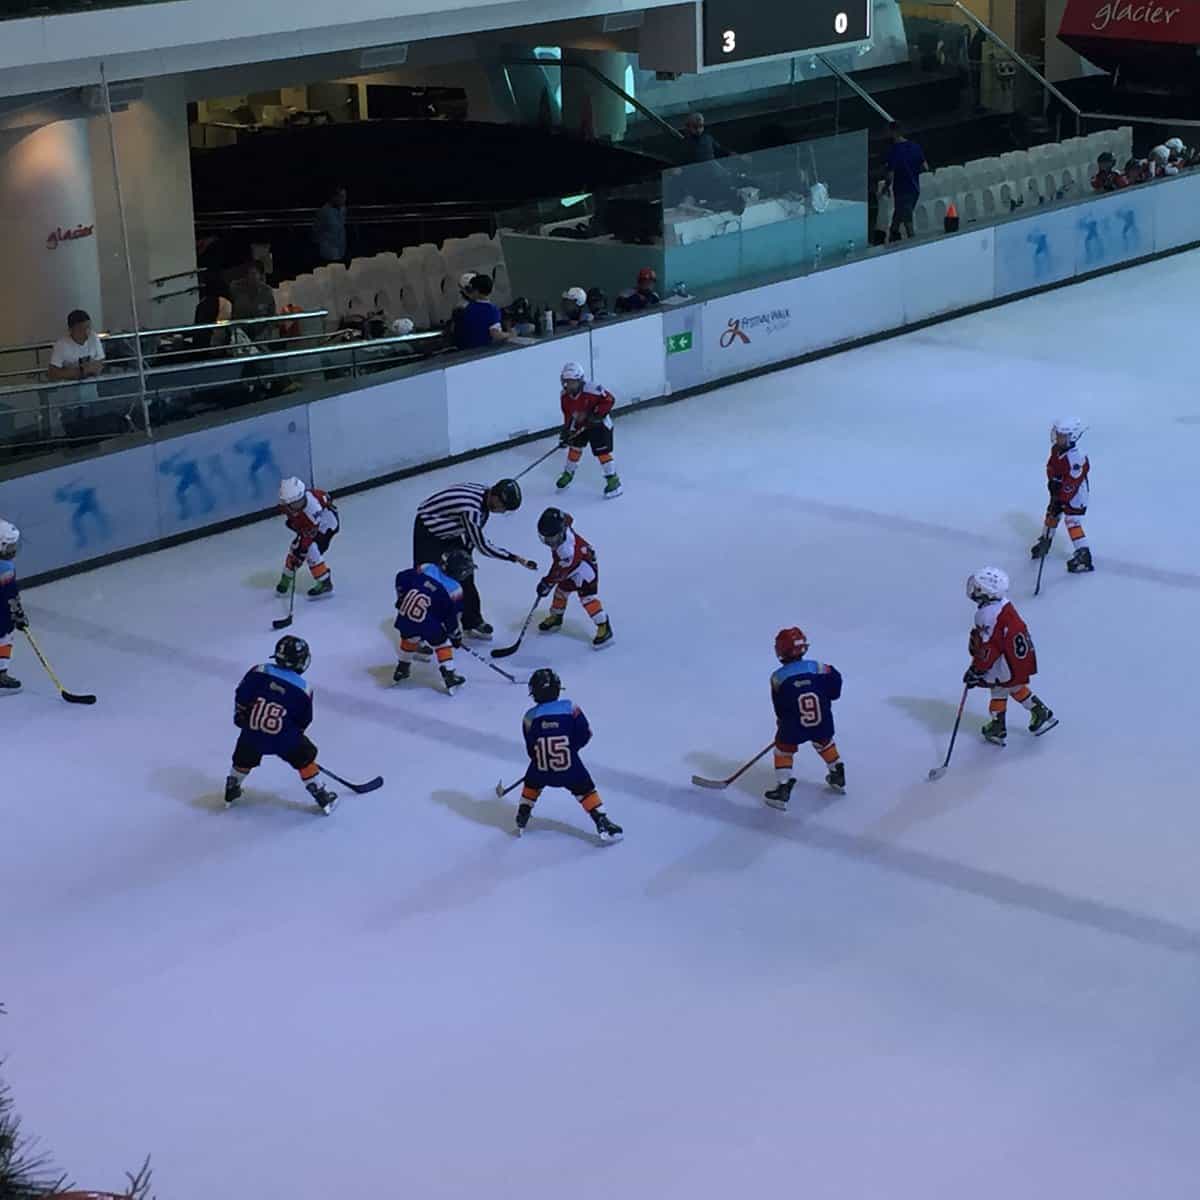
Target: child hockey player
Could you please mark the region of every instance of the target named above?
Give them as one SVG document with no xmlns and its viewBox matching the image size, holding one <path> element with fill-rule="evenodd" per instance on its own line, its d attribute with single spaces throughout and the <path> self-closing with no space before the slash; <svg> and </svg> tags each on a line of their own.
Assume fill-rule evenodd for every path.
<svg viewBox="0 0 1200 1200">
<path fill-rule="evenodd" d="M 14 632 L 26 629 L 28 624 L 21 603 L 17 578 L 13 561 L 19 548 L 20 534 L 18 529 L 7 521 L 0 520 L 0 696 L 13 694 L 21 689 L 21 682 L 8 673 L 12 652 L 12 636 Z"/>
<path fill-rule="evenodd" d="M 841 695 L 842 677 L 834 667 L 805 658 L 810 646 L 807 637 L 799 628 L 792 627 L 780 631 L 775 638 L 775 652 L 782 666 L 771 675 L 772 701 L 777 720 L 774 763 L 778 785 L 764 794 L 768 805 L 785 812 L 795 780 L 793 773 L 794 754 L 800 744 L 810 742 L 827 766 L 826 784 L 837 792 L 844 792 L 845 770 L 835 743 L 832 705 Z"/>
<path fill-rule="evenodd" d="M 545 787 L 569 789 L 592 819 L 601 842 L 619 838 L 623 833 L 622 828 L 611 821 L 603 809 L 602 802 L 589 773 L 579 758 L 579 753 L 591 740 L 591 732 L 586 716 L 568 699 L 560 699 L 561 682 L 557 674 L 547 667 L 534 671 L 529 683 L 529 692 L 536 704 L 524 716 L 523 729 L 530 765 L 525 775 L 521 799 L 516 816 L 516 830 L 519 835 L 526 828 L 534 805 Z"/>
<path fill-rule="evenodd" d="M 1059 419 L 1052 427 L 1053 442 L 1046 468 L 1050 498 L 1045 518 L 1043 533 L 1031 549 L 1031 555 L 1036 561 L 1048 554 L 1059 520 L 1063 515 L 1074 552 L 1066 564 L 1070 573 L 1090 572 L 1094 570 L 1091 553 L 1080 519 L 1086 513 L 1089 497 L 1088 479 L 1090 468 L 1088 457 L 1076 447 L 1083 432 L 1082 423 L 1076 419 Z"/>
<path fill-rule="evenodd" d="M 585 610 L 596 626 L 593 648 L 600 649 L 612 643 L 613 637 L 610 623 L 598 594 L 598 567 L 593 547 L 574 531 L 572 516 L 556 508 L 547 508 L 538 520 L 538 534 L 541 541 L 552 550 L 551 564 L 547 574 L 537 585 L 537 597 L 543 598 L 553 592 L 550 614 L 539 624 L 539 630 L 545 633 L 554 632 L 561 628 L 570 592 L 577 592 Z"/>
<path fill-rule="evenodd" d="M 1036 653 L 1027 626 L 1008 599 L 1009 577 L 1000 568 L 986 567 L 968 576 L 966 587 L 968 597 L 978 605 L 969 643 L 972 661 L 964 676 L 967 687 L 991 687 L 990 722 L 980 730 L 986 740 L 1002 747 L 1006 742 L 1006 710 L 1010 696 L 1031 713 L 1029 732 L 1039 736 L 1059 724 L 1052 711 L 1030 690 L 1029 681 L 1037 671 Z"/>
<path fill-rule="evenodd" d="M 336 806 L 337 796 L 318 781 L 317 748 L 305 734 L 313 718 L 312 690 L 302 677 L 310 662 L 310 648 L 302 638 L 284 635 L 276 645 L 272 662 L 254 667 L 244 677 L 236 690 L 234 724 L 241 730 L 233 755 L 233 768 L 226 781 L 224 801 L 227 808 L 241 797 L 243 781 L 266 755 L 278 756 L 297 770 L 309 793 L 323 813 L 328 815 Z"/>
<path fill-rule="evenodd" d="M 567 362 L 561 372 L 561 406 L 564 422 L 560 441 L 567 451 L 563 471 L 555 484 L 560 491 L 567 488 L 572 482 L 585 446 L 590 446 L 601 467 L 606 480 L 604 498 L 613 498 L 621 494 L 621 483 L 612 455 L 614 442 L 613 423 L 610 414 L 615 402 L 613 394 L 597 384 L 587 382 L 583 367 L 578 362 Z"/>
<path fill-rule="evenodd" d="M 425 564 L 398 572 L 395 581 L 397 617 L 394 624 L 400 635 L 399 660 L 393 676 L 393 683 L 401 683 L 409 678 L 413 661 L 427 662 L 435 654 L 447 692 L 452 695 L 466 680 L 454 670 L 454 650 L 462 645 L 463 581 L 470 579 L 476 565 L 466 549 L 452 549 L 443 554 L 438 564 Z"/>
<path fill-rule="evenodd" d="M 311 600 L 333 593 L 332 573 L 323 558 L 340 527 L 337 509 L 329 495 L 319 489 L 309 489 L 302 480 L 291 476 L 280 483 L 279 501 L 288 528 L 295 533 L 276 592 L 285 596 L 295 584 L 294 576 L 301 563 L 307 561 L 314 583 L 307 594 Z"/>
</svg>

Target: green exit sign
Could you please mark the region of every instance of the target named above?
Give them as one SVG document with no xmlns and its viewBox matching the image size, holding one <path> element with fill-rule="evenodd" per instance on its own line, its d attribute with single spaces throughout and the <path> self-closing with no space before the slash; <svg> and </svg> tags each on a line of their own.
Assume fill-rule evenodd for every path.
<svg viewBox="0 0 1200 1200">
<path fill-rule="evenodd" d="M 689 330 L 666 337 L 667 354 L 674 354 L 689 351 L 693 348 L 693 333 Z"/>
</svg>

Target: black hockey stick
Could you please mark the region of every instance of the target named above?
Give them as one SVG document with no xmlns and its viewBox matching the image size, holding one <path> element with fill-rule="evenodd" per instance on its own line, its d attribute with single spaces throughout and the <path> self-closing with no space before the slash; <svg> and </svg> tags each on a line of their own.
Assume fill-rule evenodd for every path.
<svg viewBox="0 0 1200 1200">
<path fill-rule="evenodd" d="M 360 795 L 372 792 L 382 787 L 384 781 L 382 776 L 378 776 L 362 784 L 355 784 L 339 776 L 321 765 L 317 764 L 320 771 L 341 785 Z"/>
<path fill-rule="evenodd" d="M 64 701 L 68 703 L 82 705 L 95 705 L 97 697 L 91 694 L 77 694 L 66 691 L 54 671 L 37 644 L 30 630 L 26 627 L 23 631 L 40 663 L 56 687 Z"/>
<path fill-rule="evenodd" d="M 498 797 L 503 797 L 510 793 L 524 782 L 524 777 L 521 777 L 507 787 L 503 785 L 503 780 L 498 781 L 495 790 Z"/>
<path fill-rule="evenodd" d="M 464 644 L 461 648 L 477 660 L 503 677 L 511 683 L 518 684 L 526 682 L 509 673 L 482 656 L 472 648 Z"/>
<path fill-rule="evenodd" d="M 1053 538 L 1053 530 L 1046 545 L 1044 553 L 1040 556 L 1034 595 L 1035 598 L 1039 595 L 1043 572 L 1046 559 L 1048 557 Z"/>
<path fill-rule="evenodd" d="M 492 658 L 504 658 L 512 655 L 519 649 L 529 625 L 542 598 L 537 596 L 522 626 L 517 641 L 510 646 L 490 651 Z"/>
<path fill-rule="evenodd" d="M 928 776 L 929 781 L 935 781 L 941 778 L 946 772 L 950 763 L 956 739 L 963 713 L 968 693 L 970 689 L 969 684 L 964 686 L 945 760 L 940 766 L 930 769 Z"/>
<path fill-rule="evenodd" d="M 289 597 L 289 604 L 287 616 L 273 621 L 272 628 L 277 631 L 284 629 L 290 626 L 293 621 L 296 586 L 296 572 L 292 572 L 291 585 Z"/>
<path fill-rule="evenodd" d="M 549 457 L 563 448 L 562 444 L 557 444 L 548 451 L 513 477 L 514 480 L 518 480 L 541 464 Z"/>
<path fill-rule="evenodd" d="M 694 774 L 691 781 L 693 785 L 705 788 L 719 790 L 726 788 L 739 778 L 769 752 L 776 743 L 772 742 L 729 777 L 723 780 L 712 780 Z"/>
</svg>

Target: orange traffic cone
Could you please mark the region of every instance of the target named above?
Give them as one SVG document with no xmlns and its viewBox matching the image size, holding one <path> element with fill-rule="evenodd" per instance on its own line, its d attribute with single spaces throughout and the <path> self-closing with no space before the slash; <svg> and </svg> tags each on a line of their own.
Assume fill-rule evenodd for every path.
<svg viewBox="0 0 1200 1200">
<path fill-rule="evenodd" d="M 952 200 L 947 207 L 944 219 L 944 232 L 949 233 L 958 232 L 960 225 L 959 214 L 956 206 Z"/>
</svg>

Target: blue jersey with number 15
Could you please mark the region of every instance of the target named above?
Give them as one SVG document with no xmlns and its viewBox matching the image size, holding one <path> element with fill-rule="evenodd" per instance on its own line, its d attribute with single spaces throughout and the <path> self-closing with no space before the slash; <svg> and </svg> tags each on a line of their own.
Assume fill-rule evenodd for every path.
<svg viewBox="0 0 1200 1200">
<path fill-rule="evenodd" d="M 834 667 L 811 660 L 800 660 L 782 665 L 771 677 L 772 700 L 778 722 L 780 742 L 798 745 L 809 741 L 824 742 L 834 738 L 832 703 L 840 697 L 842 689 L 842 677 Z"/>
<path fill-rule="evenodd" d="M 254 748 L 265 754 L 285 753 L 293 747 L 313 720 L 312 689 L 298 673 L 268 663 L 254 667 L 245 675 L 237 689 L 235 697 L 235 722 L 253 744 Z"/>
<path fill-rule="evenodd" d="M 524 717 L 523 730 L 527 749 L 531 762 L 525 778 L 528 785 L 540 787 L 560 787 L 579 792 L 592 790 L 592 782 L 577 753 L 591 741 L 591 730 L 585 715 L 571 700 L 565 698 L 540 704 L 528 710 Z"/>
</svg>

